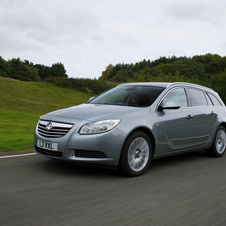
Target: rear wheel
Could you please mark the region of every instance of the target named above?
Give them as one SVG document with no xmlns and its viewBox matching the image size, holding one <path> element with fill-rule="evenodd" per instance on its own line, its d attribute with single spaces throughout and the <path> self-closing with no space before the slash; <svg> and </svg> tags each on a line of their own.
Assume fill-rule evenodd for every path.
<svg viewBox="0 0 226 226">
<path fill-rule="evenodd" d="M 121 157 L 120 162 L 120 168 L 123 172 L 124 173 L 129 176 L 138 176 L 144 173 L 148 167 L 152 156 L 152 150 L 150 141 L 147 135 L 141 131 L 137 131 L 130 135 L 125 144 L 123 148 Z"/>
<path fill-rule="evenodd" d="M 226 129 L 222 126 L 220 126 L 217 130 L 215 134 L 213 142 L 211 148 L 206 150 L 206 153 L 210 156 L 216 157 L 220 157 L 224 155 L 226 146 Z"/>
</svg>

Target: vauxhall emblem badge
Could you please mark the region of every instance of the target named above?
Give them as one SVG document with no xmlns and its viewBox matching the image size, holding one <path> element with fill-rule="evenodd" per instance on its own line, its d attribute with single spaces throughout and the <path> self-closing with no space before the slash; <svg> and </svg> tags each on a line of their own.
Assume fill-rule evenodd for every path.
<svg viewBox="0 0 226 226">
<path fill-rule="evenodd" d="M 48 122 L 46 126 L 46 129 L 49 130 L 53 127 L 52 122 Z"/>
</svg>

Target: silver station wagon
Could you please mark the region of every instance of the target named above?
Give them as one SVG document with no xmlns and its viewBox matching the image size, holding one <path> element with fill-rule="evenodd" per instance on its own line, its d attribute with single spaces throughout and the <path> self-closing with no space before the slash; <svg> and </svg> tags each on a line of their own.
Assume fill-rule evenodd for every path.
<svg viewBox="0 0 226 226">
<path fill-rule="evenodd" d="M 79 163 L 102 165 L 113 167 L 117 167 L 128 176 L 137 176 L 143 174 L 148 167 L 151 160 L 157 158 L 180 153 L 201 150 L 205 149 L 207 154 L 214 157 L 220 157 L 224 155 L 226 142 L 226 109 L 224 104 L 218 94 L 211 89 L 198 85 L 186 83 L 151 83 L 130 83 L 122 84 L 97 96 L 90 99 L 87 103 L 51 112 L 40 117 L 35 130 L 34 139 L 35 150 L 40 155 L 51 158 L 78 162 Z"/>
</svg>

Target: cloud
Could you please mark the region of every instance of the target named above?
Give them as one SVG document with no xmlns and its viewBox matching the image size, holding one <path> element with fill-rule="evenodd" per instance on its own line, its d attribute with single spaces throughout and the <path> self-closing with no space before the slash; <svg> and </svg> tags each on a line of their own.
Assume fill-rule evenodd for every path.
<svg viewBox="0 0 226 226">
<path fill-rule="evenodd" d="M 99 25 L 92 16 L 85 12 L 77 9 L 74 5 L 70 6 L 65 5 L 61 7 L 62 4 L 57 7 L 57 3 L 63 3 L 59 1 L 57 2 L 49 1 L 55 4 L 48 4 L 46 0 L 44 5 L 42 0 L 39 4 L 33 4 L 33 1 L 24 1 L 17 9 L 13 10 L 9 8 L 3 11 L 2 12 L 2 21 L 1 26 L 7 26 L 8 29 L 14 32 L 23 32 L 25 38 L 33 40 L 43 42 L 51 43 L 59 41 L 65 37 L 73 41 L 81 39 L 97 26 Z"/>
<path fill-rule="evenodd" d="M 202 22 L 213 23 L 211 24 L 219 23 L 218 19 L 222 16 L 224 16 L 226 11 L 220 7 L 222 7 L 222 3 L 225 7 L 226 6 L 222 0 L 218 0 L 214 1 L 210 0 L 204 1 L 183 1 L 175 0 L 177 1 L 173 1 L 166 7 L 165 11 L 167 15 L 175 19 L 186 21 L 198 20 L 198 21 Z"/>
<path fill-rule="evenodd" d="M 0 55 L 5 59 L 16 58 L 27 59 L 36 64 L 44 64 L 50 66 L 58 61 L 63 63 L 70 77 L 83 77 L 98 78 L 109 64 L 126 63 L 134 63 L 146 59 L 154 60 L 161 56 L 184 55 L 188 56 L 204 54 L 210 52 L 223 55 L 226 50 L 224 37 L 226 36 L 225 27 L 225 21 L 226 9 L 224 0 L 198 0 L 194 1 L 176 0 L 164 0 L 160 1 L 144 0 L 114 0 L 110 1 L 100 0 L 19 0 L 0 0 Z"/>
</svg>

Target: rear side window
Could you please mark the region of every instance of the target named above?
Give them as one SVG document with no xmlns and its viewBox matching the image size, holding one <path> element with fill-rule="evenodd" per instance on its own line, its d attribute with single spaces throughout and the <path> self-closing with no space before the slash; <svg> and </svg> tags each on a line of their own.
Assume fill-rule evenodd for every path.
<svg viewBox="0 0 226 226">
<path fill-rule="evenodd" d="M 211 94 L 209 92 L 208 94 L 214 105 L 215 106 L 221 106 L 221 105 L 217 98 Z"/>
<path fill-rule="evenodd" d="M 188 93 L 190 98 L 191 106 L 207 106 L 207 101 L 203 91 L 195 89 L 189 89 L 191 88 L 187 89 L 188 91 Z"/>
</svg>

